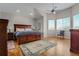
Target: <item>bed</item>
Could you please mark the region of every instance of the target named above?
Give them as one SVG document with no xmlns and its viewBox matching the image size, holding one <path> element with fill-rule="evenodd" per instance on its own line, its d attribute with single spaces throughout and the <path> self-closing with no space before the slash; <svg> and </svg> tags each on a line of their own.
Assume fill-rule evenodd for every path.
<svg viewBox="0 0 79 59">
<path fill-rule="evenodd" d="M 32 25 L 28 25 L 18 24 L 14 24 L 14 29 L 15 33 L 14 34 L 16 41 L 19 45 L 22 44 L 34 41 L 39 40 L 41 40 L 43 36 L 43 33 L 42 33 L 38 31 L 33 31 L 31 27 L 32 27 Z"/>
</svg>

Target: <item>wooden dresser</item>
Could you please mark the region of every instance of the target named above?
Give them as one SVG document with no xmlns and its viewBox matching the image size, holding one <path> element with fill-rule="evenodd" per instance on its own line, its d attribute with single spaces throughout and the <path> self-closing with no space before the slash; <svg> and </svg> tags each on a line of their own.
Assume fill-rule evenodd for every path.
<svg viewBox="0 0 79 59">
<path fill-rule="evenodd" d="M 70 30 L 71 34 L 71 44 L 70 49 L 71 51 L 79 53 L 79 29 L 72 29 Z"/>
<path fill-rule="evenodd" d="M 0 56 L 7 56 L 7 38 L 8 40 L 7 34 L 7 30 L 8 20 L 6 19 L 0 19 Z"/>
</svg>

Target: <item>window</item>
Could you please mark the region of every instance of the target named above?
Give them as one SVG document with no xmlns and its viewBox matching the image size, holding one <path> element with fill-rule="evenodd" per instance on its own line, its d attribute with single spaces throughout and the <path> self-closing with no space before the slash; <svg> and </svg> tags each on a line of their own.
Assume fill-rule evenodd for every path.
<svg viewBox="0 0 79 59">
<path fill-rule="evenodd" d="M 62 30 L 62 19 L 57 19 L 57 30 Z"/>
<path fill-rule="evenodd" d="M 65 17 L 67 18 L 58 19 L 57 22 L 57 30 L 69 30 L 70 28 L 70 17 Z"/>
<path fill-rule="evenodd" d="M 68 18 L 64 18 L 62 19 L 63 25 L 63 29 L 65 30 L 69 30 L 70 28 L 70 17 L 66 17 Z"/>
<path fill-rule="evenodd" d="M 55 20 L 48 20 L 48 30 L 55 30 Z"/>
<path fill-rule="evenodd" d="M 73 28 L 78 29 L 79 29 L 79 14 L 78 14 L 74 16 L 73 17 Z"/>
</svg>

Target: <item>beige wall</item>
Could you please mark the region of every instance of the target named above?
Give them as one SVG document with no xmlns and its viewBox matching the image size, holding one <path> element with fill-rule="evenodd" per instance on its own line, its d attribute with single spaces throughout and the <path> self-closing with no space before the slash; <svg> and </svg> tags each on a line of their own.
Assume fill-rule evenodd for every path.
<svg viewBox="0 0 79 59">
<path fill-rule="evenodd" d="M 33 21 L 34 23 L 33 19 L 30 18 L 26 16 L 14 16 L 14 21 L 13 19 L 14 24 L 23 24 L 32 25 L 33 27 Z"/>
<path fill-rule="evenodd" d="M 13 32 L 13 27 L 14 29 L 13 24 L 13 18 L 14 18 L 13 14 L 4 12 L 0 12 L 0 19 L 8 19 L 9 20 L 7 29 L 12 28 L 11 32 L 12 30 Z"/>
</svg>

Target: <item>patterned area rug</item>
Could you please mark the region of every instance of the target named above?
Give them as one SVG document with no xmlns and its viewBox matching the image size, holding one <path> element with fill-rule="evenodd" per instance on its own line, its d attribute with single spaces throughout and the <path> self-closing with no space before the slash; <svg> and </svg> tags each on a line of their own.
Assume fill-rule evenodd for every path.
<svg viewBox="0 0 79 59">
<path fill-rule="evenodd" d="M 20 45 L 20 47 L 22 51 L 25 56 L 41 56 L 39 55 L 50 48 L 54 47 L 55 45 L 56 47 L 56 43 L 52 43 L 47 40 L 39 40 L 37 41 L 36 41 L 24 44 Z"/>
</svg>

